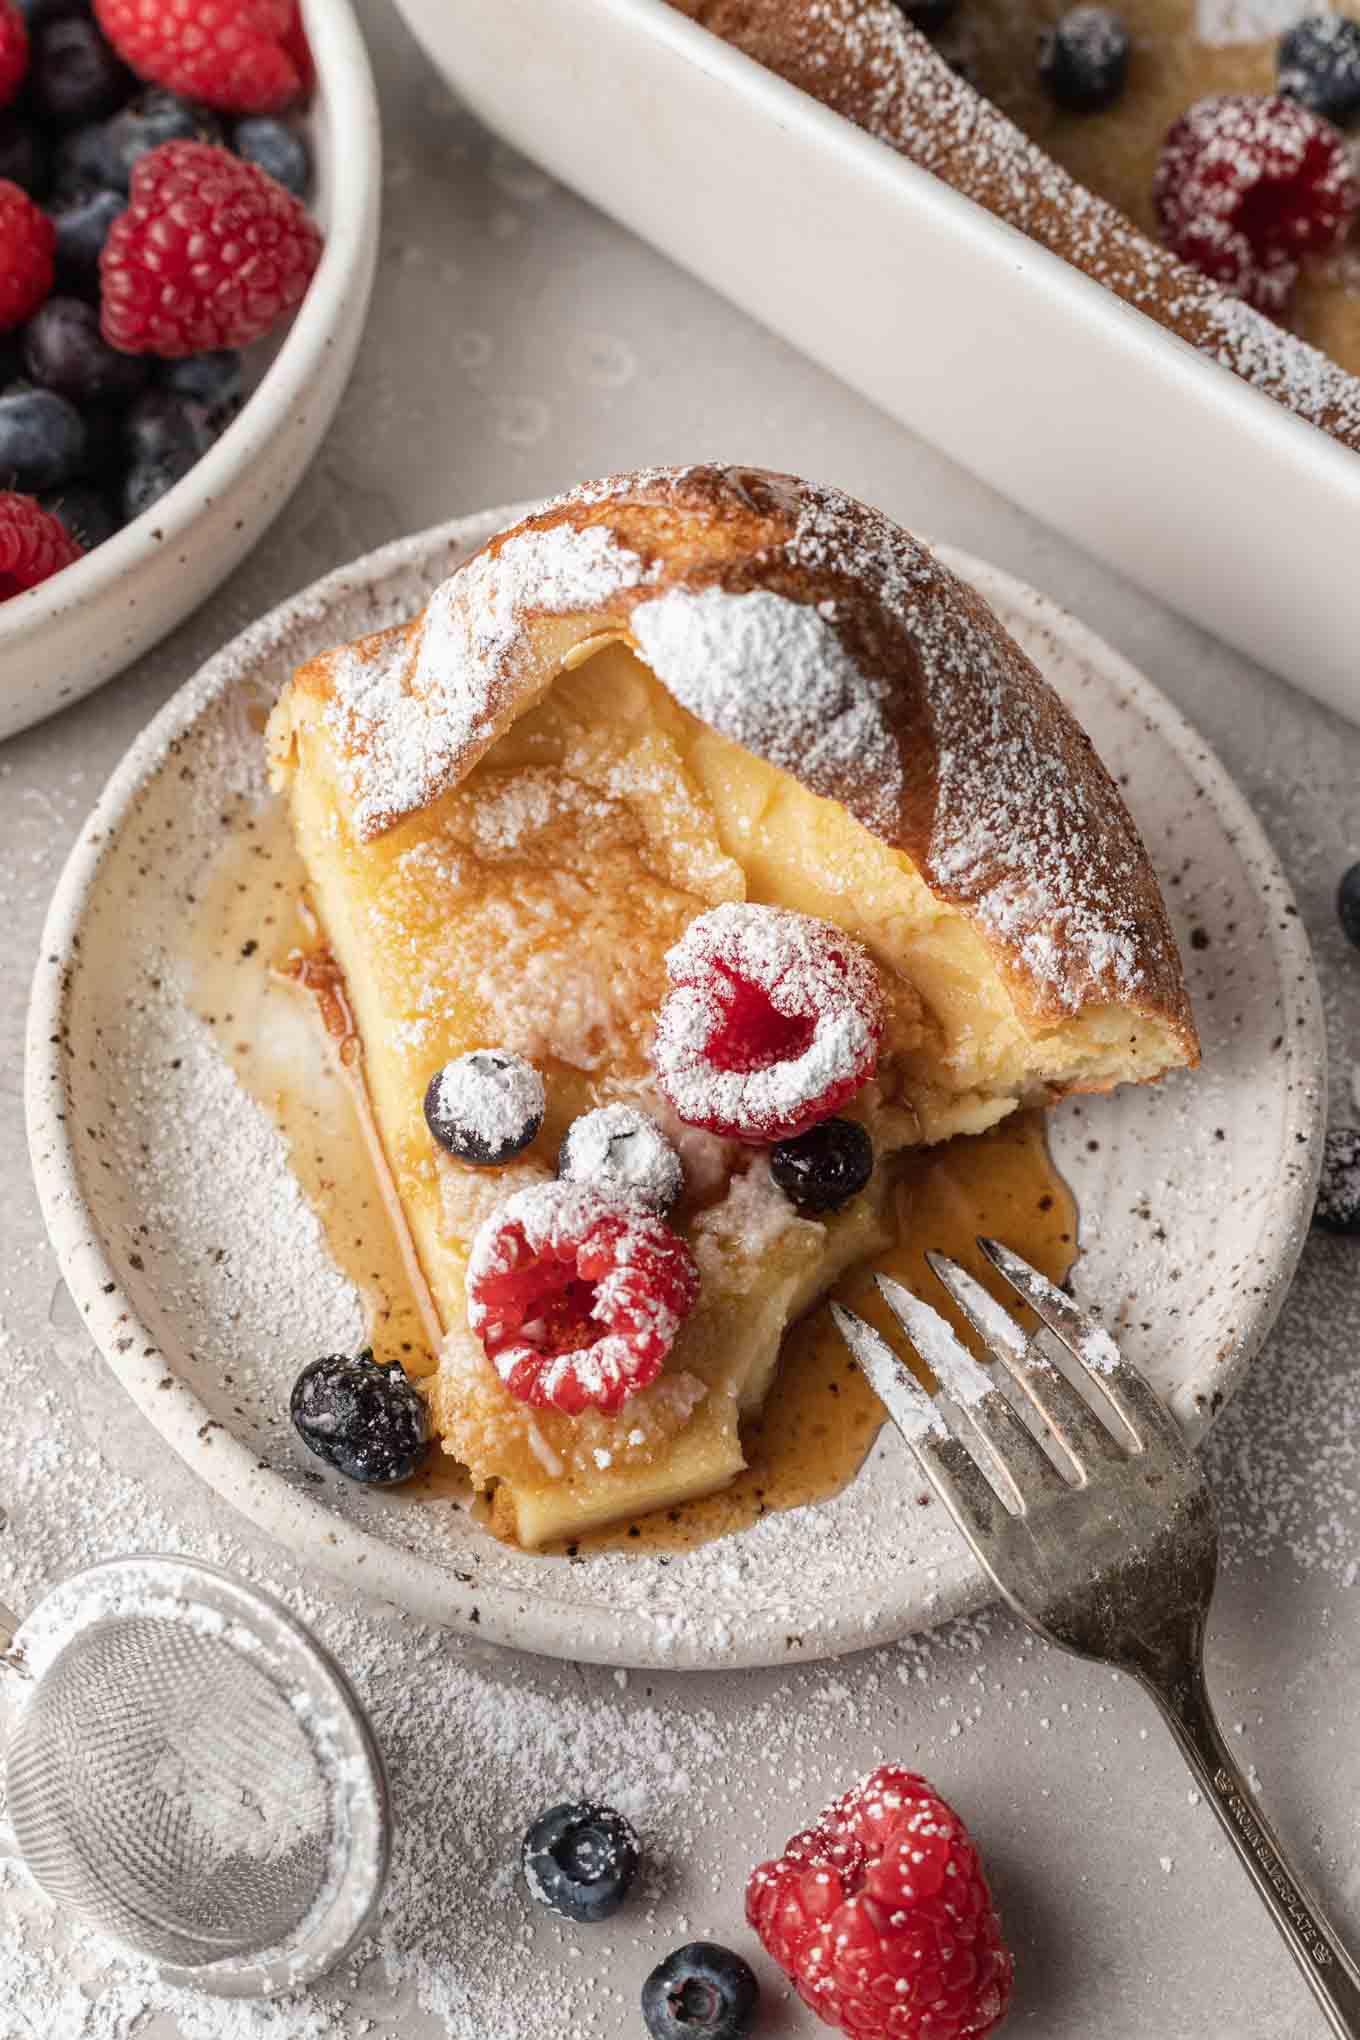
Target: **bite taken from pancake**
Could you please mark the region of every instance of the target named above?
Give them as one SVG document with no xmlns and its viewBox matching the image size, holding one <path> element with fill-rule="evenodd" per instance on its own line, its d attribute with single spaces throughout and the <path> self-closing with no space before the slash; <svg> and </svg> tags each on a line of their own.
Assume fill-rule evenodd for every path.
<svg viewBox="0 0 1360 2040">
<path fill-rule="evenodd" d="M 845 1272 L 885 1250 L 902 1218 L 895 1192 L 902 1157 L 1068 1093 L 1154 1079 L 1198 1056 L 1179 960 L 1154 875 L 1119 793 L 1079 727 L 984 603 L 910 534 L 838 491 L 758 470 L 700 466 L 639 472 L 585 485 L 492 540 L 447 580 L 412 623 L 335 650 L 301 667 L 273 712 L 268 740 L 324 938 L 347 991 L 378 1137 L 442 1339 L 427 1402 L 444 1449 L 469 1469 L 496 1532 L 531 1547 L 722 1489 L 743 1468 L 742 1421 L 775 1394 L 782 1338 Z"/>
</svg>

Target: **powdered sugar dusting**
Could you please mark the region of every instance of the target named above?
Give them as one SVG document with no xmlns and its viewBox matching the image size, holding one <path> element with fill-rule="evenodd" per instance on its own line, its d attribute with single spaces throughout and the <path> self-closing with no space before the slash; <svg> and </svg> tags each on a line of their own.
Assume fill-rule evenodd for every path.
<svg viewBox="0 0 1360 2040">
<path fill-rule="evenodd" d="M 522 1147 L 541 1123 L 547 1103 L 543 1076 L 522 1057 L 503 1051 L 478 1049 L 455 1058 L 438 1072 L 431 1089 L 437 1119 L 471 1141 L 477 1149 L 496 1155 Z"/>
</svg>

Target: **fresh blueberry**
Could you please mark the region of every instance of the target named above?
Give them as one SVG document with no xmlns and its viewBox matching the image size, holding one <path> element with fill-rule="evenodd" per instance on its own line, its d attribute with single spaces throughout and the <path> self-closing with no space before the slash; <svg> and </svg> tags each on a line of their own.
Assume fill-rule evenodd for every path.
<svg viewBox="0 0 1360 2040">
<path fill-rule="evenodd" d="M 927 34 L 932 34 L 943 28 L 953 17 L 957 8 L 958 0 L 897 0 L 901 10 L 913 24 Z"/>
<path fill-rule="evenodd" d="M 0 114 L 0 178 L 16 184 L 33 198 L 41 198 L 49 188 L 52 169 L 51 151 L 45 136 L 38 126 L 18 112 L 10 110 Z"/>
<path fill-rule="evenodd" d="M 1360 948 L 1360 862 L 1346 869 L 1340 881 L 1337 896 L 1337 910 L 1343 931 L 1349 942 Z"/>
<path fill-rule="evenodd" d="M 111 119 L 104 130 L 104 151 L 108 168 L 108 182 L 124 192 L 129 189 L 132 171 L 138 159 L 149 150 L 171 140 L 199 140 L 220 144 L 222 137 L 222 126 L 210 109 L 200 107 L 163 88 L 150 88 L 139 95 Z"/>
<path fill-rule="evenodd" d="M 1277 57 L 1279 94 L 1295 99 L 1322 116 L 1342 126 L 1353 121 L 1360 112 L 1360 22 L 1340 13 L 1325 13 L 1300 20 L 1281 37 Z"/>
<path fill-rule="evenodd" d="M 129 407 L 124 423 L 124 442 L 129 460 L 135 464 L 173 460 L 183 452 L 191 461 L 201 457 L 216 436 L 208 423 L 204 407 L 174 391 L 162 388 L 145 389 Z"/>
<path fill-rule="evenodd" d="M 16 332 L 0 334 L 0 393 L 4 393 L 7 386 L 22 379 L 18 337 Z"/>
<path fill-rule="evenodd" d="M 290 1397 L 290 1415 L 301 1441 L 313 1453 L 352 1480 L 372 1485 L 392 1485 L 408 1479 L 425 1459 L 431 1436 L 427 1404 L 397 1362 L 387 1367 L 376 1363 L 370 1349 L 353 1358 L 335 1354 L 310 1363 L 298 1376 Z"/>
<path fill-rule="evenodd" d="M 52 206 L 49 211 L 55 230 L 55 265 L 57 285 L 63 291 L 97 300 L 99 292 L 99 257 L 113 223 L 126 208 L 127 200 L 114 190 L 88 187 Z"/>
<path fill-rule="evenodd" d="M 480 1166 L 498 1166 L 528 1147 L 541 1128 L 545 1107 L 544 1081 L 530 1063 L 508 1051 L 480 1048 L 460 1056 L 436 1071 L 429 1081 L 424 1100 L 425 1120 L 434 1139 L 459 1160 Z"/>
<path fill-rule="evenodd" d="M 0 394 L 0 487 L 31 493 L 62 486 L 82 471 L 87 449 L 87 430 L 79 412 L 67 399 L 49 390 L 17 387 Z"/>
<path fill-rule="evenodd" d="M 102 494 L 88 485 L 76 484 L 61 490 L 47 492 L 41 497 L 42 507 L 58 517 L 73 538 L 87 552 L 104 543 L 118 528 L 118 520 Z"/>
<path fill-rule="evenodd" d="M 743 1958 L 720 1945 L 695 1941 L 676 1950 L 649 1975 L 642 1989 L 642 2012 L 651 2040 L 739 2040 L 749 2031 L 759 1996 L 757 1978 Z"/>
<path fill-rule="evenodd" d="M 1040 36 L 1038 74 L 1057 105 L 1072 112 L 1094 112 L 1110 106 L 1119 98 L 1126 85 L 1130 54 L 1130 37 L 1122 19 L 1108 8 L 1085 3 L 1074 7 Z"/>
<path fill-rule="evenodd" d="M 133 75 L 121 62 L 92 19 L 83 14 L 60 14 L 37 25 L 32 34 L 27 88 L 35 110 L 52 125 L 65 128 L 105 119 L 123 104 L 134 87 Z"/>
<path fill-rule="evenodd" d="M 174 359 L 165 363 L 161 373 L 161 385 L 199 406 L 210 420 L 227 419 L 239 405 L 242 392 L 242 366 L 240 353 L 232 348 Z"/>
<path fill-rule="evenodd" d="M 640 1859 L 639 1841 L 629 1821 L 612 1809 L 588 1802 L 559 1805 L 540 1816 L 527 1831 L 522 1844 L 522 1868 L 531 1896 L 561 1917 L 580 1923 L 596 1923 L 613 1915 L 621 1906 L 635 1878 Z"/>
<path fill-rule="evenodd" d="M 800 1212 L 819 1213 L 837 1210 L 864 1189 L 872 1176 L 874 1161 L 872 1142 L 864 1127 L 845 1118 L 828 1118 L 802 1134 L 777 1143 L 770 1152 L 770 1169 L 773 1180 Z"/>
<path fill-rule="evenodd" d="M 113 183 L 107 139 L 107 124 L 93 121 L 61 134 L 56 143 L 54 155 L 54 183 L 58 196 L 63 199 L 93 190 L 109 189 Z"/>
<path fill-rule="evenodd" d="M 156 462 L 133 463 L 124 475 L 119 493 L 119 505 L 123 521 L 130 522 L 151 508 L 188 473 L 195 463 L 194 456 L 176 456 Z"/>
<path fill-rule="evenodd" d="M 237 122 L 231 134 L 230 145 L 239 157 L 254 164 L 276 180 L 297 197 L 305 198 L 310 180 L 310 162 L 306 146 L 300 135 L 282 121 L 264 116 L 253 116 Z"/>
<path fill-rule="evenodd" d="M 23 368 L 34 383 L 59 392 L 81 406 L 105 402 L 122 403 L 136 394 L 148 380 L 149 367 L 143 358 L 119 352 L 108 345 L 101 336 L 98 311 L 78 297 L 55 295 L 48 298 L 28 322 L 22 333 Z"/>
</svg>

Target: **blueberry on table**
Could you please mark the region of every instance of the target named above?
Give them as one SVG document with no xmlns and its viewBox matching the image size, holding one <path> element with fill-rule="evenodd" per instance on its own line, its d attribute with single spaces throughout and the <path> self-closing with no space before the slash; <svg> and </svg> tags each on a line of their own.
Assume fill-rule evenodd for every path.
<svg viewBox="0 0 1360 2040">
<path fill-rule="evenodd" d="M 429 1449 L 431 1434 L 426 1402 L 398 1363 L 385 1366 L 376 1362 L 370 1348 L 355 1357 L 333 1354 L 308 1364 L 297 1378 L 290 1399 L 290 1414 L 299 1438 L 310 1451 L 350 1479 L 369 1485 L 394 1485 L 407 1479 L 417 1470 Z"/>
<path fill-rule="evenodd" d="M 127 355 L 110 348 L 100 335 L 98 312 L 82 298 L 56 295 L 49 297 L 28 322 L 22 333 L 22 354 L 25 371 L 35 384 L 57 391 L 78 405 L 128 401 L 142 389 L 148 379 L 149 369 L 143 358 Z"/>
<path fill-rule="evenodd" d="M 1353 945 L 1360 947 L 1360 862 L 1349 867 L 1343 874 L 1338 887 L 1337 900 L 1337 911 L 1344 934 Z"/>
<path fill-rule="evenodd" d="M 306 146 L 301 136 L 283 121 L 264 116 L 253 116 L 238 121 L 231 132 L 230 145 L 238 156 L 263 170 L 298 198 L 305 198 L 310 181 L 310 162 Z"/>
<path fill-rule="evenodd" d="M 874 1159 L 871 1138 L 858 1122 L 833 1117 L 819 1123 L 804 1133 L 777 1143 L 770 1152 L 770 1169 L 773 1180 L 799 1211 L 810 1214 L 835 1211 L 864 1189 L 873 1174 Z"/>
<path fill-rule="evenodd" d="M 0 489 L 34 493 L 63 485 L 82 471 L 87 451 L 87 430 L 78 410 L 65 398 L 50 390 L 18 387 L 0 396 Z"/>
<path fill-rule="evenodd" d="M 1360 1234 L 1360 1130 L 1345 1127 L 1330 1130 L 1325 1137 L 1322 1167 L 1312 1224 L 1320 1229 L 1338 1234 Z"/>
<path fill-rule="evenodd" d="M 119 111 L 105 126 L 103 143 L 108 182 L 126 193 L 129 189 L 133 169 L 140 156 L 163 143 L 174 140 L 198 140 L 220 145 L 222 138 L 222 126 L 210 109 L 200 107 L 168 90 L 157 87 L 146 90 Z"/>
<path fill-rule="evenodd" d="M 56 236 L 54 255 L 57 285 L 61 291 L 97 300 L 99 293 L 99 256 L 113 223 L 126 208 L 127 200 L 117 191 L 85 186 L 64 196 L 49 209 Z"/>
<path fill-rule="evenodd" d="M 540 1816 L 525 1834 L 522 1846 L 523 1871 L 530 1894 L 540 1903 L 563 1918 L 579 1923 L 597 1923 L 613 1915 L 621 1906 L 635 1878 L 640 1860 L 640 1843 L 630 1823 L 615 1810 L 590 1802 L 559 1805 Z"/>
<path fill-rule="evenodd" d="M 642 1991 L 642 2012 L 651 2040 L 739 2040 L 749 2031 L 759 1996 L 755 1974 L 743 1958 L 718 1944 L 695 1941 L 675 1951 L 648 1976 Z"/>
<path fill-rule="evenodd" d="M 454 1059 L 433 1074 L 424 1097 L 424 1114 L 432 1137 L 457 1159 L 479 1166 L 497 1166 L 511 1159 L 531 1143 L 541 1128 L 545 1107 L 544 1081 L 532 1065 L 508 1050 L 476 1049 Z"/>
<path fill-rule="evenodd" d="M 77 483 L 60 490 L 46 491 L 40 499 L 43 508 L 57 517 L 83 552 L 89 552 L 107 540 L 118 529 L 119 521 L 103 495 L 96 489 L 86 484 Z"/>
<path fill-rule="evenodd" d="M 1102 110 L 1115 102 L 1124 90 L 1129 66 L 1130 38 L 1122 19 L 1108 8 L 1098 5 L 1078 5 L 1040 36 L 1038 65 L 1040 77 L 1056 104 L 1069 111 L 1090 112 Z"/>
<path fill-rule="evenodd" d="M 92 19 L 83 14 L 60 14 L 33 28 L 28 79 L 28 94 L 35 111 L 53 126 L 72 127 L 105 119 L 124 103 L 134 87 L 133 75 L 121 62 Z"/>
<path fill-rule="evenodd" d="M 1309 16 L 1293 25 L 1280 39 L 1277 56 L 1278 89 L 1281 96 L 1293 98 L 1317 114 L 1340 125 L 1349 124 L 1360 112 L 1360 22 L 1338 12 Z"/>
</svg>

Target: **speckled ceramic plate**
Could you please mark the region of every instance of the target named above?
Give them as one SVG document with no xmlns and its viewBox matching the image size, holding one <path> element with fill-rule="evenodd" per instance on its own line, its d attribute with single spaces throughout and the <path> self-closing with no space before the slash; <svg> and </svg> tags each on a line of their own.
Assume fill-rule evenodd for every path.
<svg viewBox="0 0 1360 2040">
<path fill-rule="evenodd" d="M 470 549 L 518 513 L 492 512 L 403 541 L 333 575 L 247 631 L 184 687 L 125 758 L 74 849 L 51 909 L 33 995 L 27 1067 L 31 1150 L 48 1225 L 70 1290 L 111 1366 L 164 1438 L 231 1503 L 316 1565 L 438 1622 L 541 1652 L 628 1665 L 732 1666 L 843 1652 L 922 1628 L 983 1598 L 983 1580 L 938 1509 L 923 1509 L 901 1442 L 886 1431 L 857 1479 L 833 1501 L 780 1515 L 685 1556 L 609 1555 L 573 1560 L 502 1548 L 459 1507 L 364 1491 L 305 1466 L 286 1423 L 287 1391 L 320 1296 L 353 1317 L 310 1214 L 289 1188 L 279 1137 L 241 1091 L 183 997 L 185 928 L 222 834 L 211 820 L 240 797 L 264 798 L 260 718 L 294 665 L 320 648 L 407 616 Z M 1107 1099 L 1070 1101 L 1053 1115 L 1052 1148 L 1084 1215 L 1077 1288 L 1120 1316 L 1123 1342 L 1193 1433 L 1212 1420 L 1261 1346 L 1288 1284 L 1308 1220 L 1320 1144 L 1323 1044 L 1309 947 L 1278 866 L 1254 818 L 1208 749 L 1147 680 L 1047 600 L 975 560 L 947 557 L 990 601 L 1086 727 L 1124 789 L 1161 876 L 1186 957 L 1206 1055 L 1201 1072 Z"/>
</svg>

